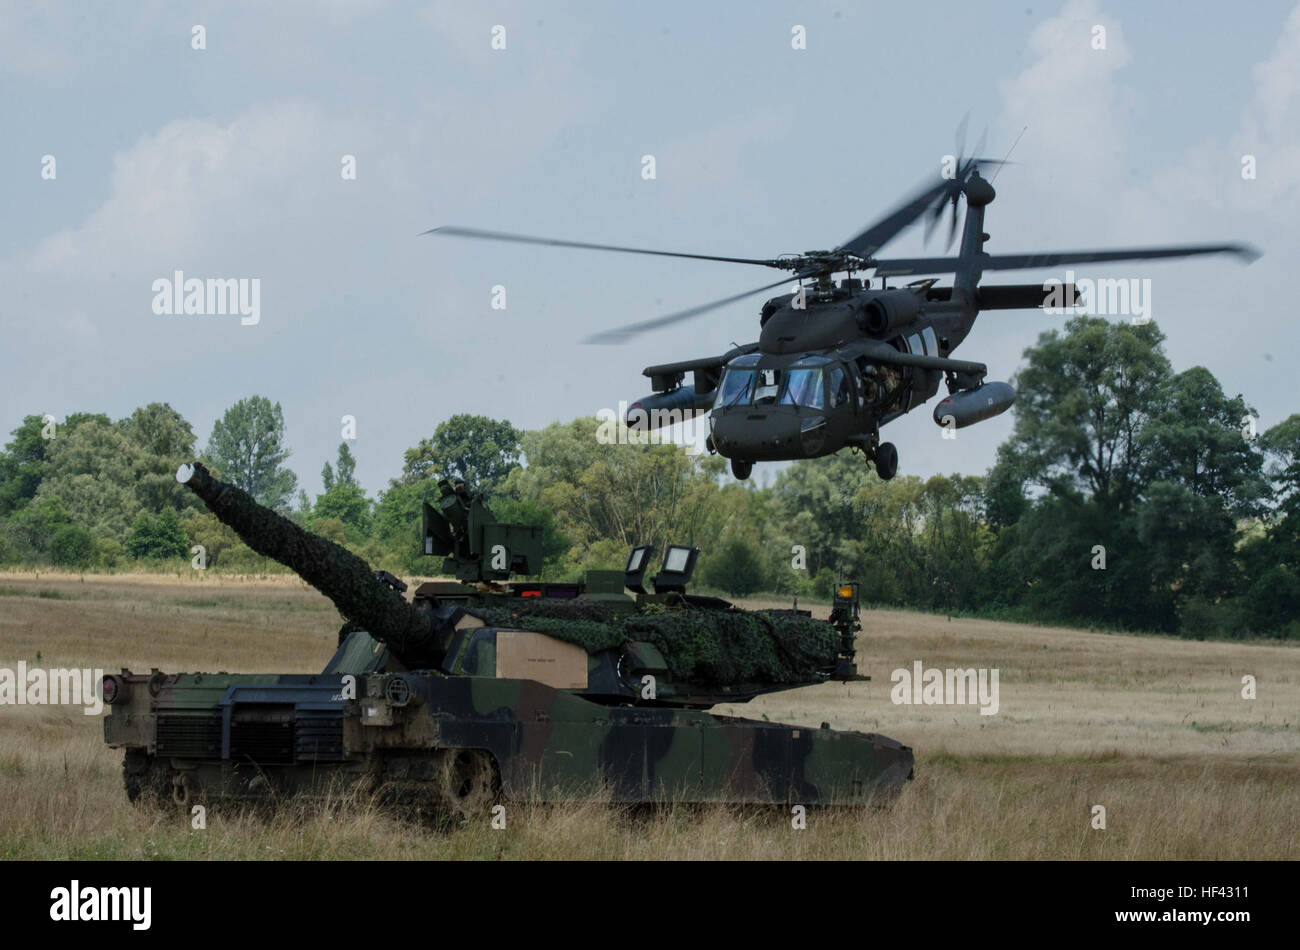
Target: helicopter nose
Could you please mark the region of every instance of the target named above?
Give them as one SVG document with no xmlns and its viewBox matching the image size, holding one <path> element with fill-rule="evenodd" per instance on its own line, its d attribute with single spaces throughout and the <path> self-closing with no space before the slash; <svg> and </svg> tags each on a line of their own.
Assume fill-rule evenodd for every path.
<svg viewBox="0 0 1300 950">
<path fill-rule="evenodd" d="M 718 452 L 725 457 L 754 461 L 772 461 L 799 458 L 805 454 L 801 442 L 801 426 L 799 417 L 792 413 L 780 411 L 755 412 L 742 409 L 722 414 L 714 413 L 713 441 Z"/>
</svg>

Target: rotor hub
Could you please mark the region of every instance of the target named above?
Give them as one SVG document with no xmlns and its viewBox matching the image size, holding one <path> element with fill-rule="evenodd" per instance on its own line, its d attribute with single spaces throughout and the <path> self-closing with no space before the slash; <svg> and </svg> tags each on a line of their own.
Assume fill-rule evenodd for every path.
<svg viewBox="0 0 1300 950">
<path fill-rule="evenodd" d="M 963 189 L 968 205 L 972 207 L 982 207 L 992 202 L 996 196 L 993 186 L 975 170 L 966 182 Z"/>
</svg>

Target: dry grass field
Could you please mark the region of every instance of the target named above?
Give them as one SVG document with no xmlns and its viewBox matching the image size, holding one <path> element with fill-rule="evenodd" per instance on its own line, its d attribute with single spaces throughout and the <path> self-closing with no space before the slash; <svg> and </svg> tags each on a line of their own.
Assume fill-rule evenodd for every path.
<svg viewBox="0 0 1300 950">
<path fill-rule="evenodd" d="M 793 830 L 783 809 L 670 809 L 647 814 L 599 804 L 560 806 L 510 805 L 505 831 L 477 821 L 442 833 L 398 822 L 362 801 L 341 800 L 300 813 L 290 809 L 271 816 L 212 816 L 206 830 L 128 805 L 121 784 L 121 754 L 104 747 L 100 722 L 77 708 L 0 706 L 0 858 L 256 858 L 868 859 L 1297 859 L 1300 854 L 1300 648 L 1269 644 L 1235 644 L 1114 635 L 890 611 L 866 611 L 857 662 L 873 682 L 810 687 L 719 710 L 792 723 L 881 732 L 915 748 L 916 777 L 892 806 L 852 812 L 810 812 L 806 830 Z M 45 667 L 317 672 L 331 653 L 339 620 L 330 603 L 294 577 L 235 578 L 187 573 L 181 576 L 0 574 L 0 668 L 21 661 Z M 893 705 L 889 672 L 921 660 L 926 667 L 999 669 L 1000 711 L 983 717 L 975 707 Z M 1241 699 L 1241 678 L 1249 673 L 1259 681 L 1256 700 Z M 1106 806 L 1106 830 L 1090 828 L 1091 807 Z"/>
</svg>

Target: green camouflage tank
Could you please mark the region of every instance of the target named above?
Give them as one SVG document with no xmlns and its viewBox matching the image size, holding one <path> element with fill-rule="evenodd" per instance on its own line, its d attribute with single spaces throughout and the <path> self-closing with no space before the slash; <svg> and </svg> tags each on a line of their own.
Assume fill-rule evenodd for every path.
<svg viewBox="0 0 1300 950">
<path fill-rule="evenodd" d="M 744 611 L 723 600 L 685 591 L 698 551 L 672 546 L 652 582 L 645 577 L 652 550 L 636 547 L 624 572 L 590 572 L 584 584 L 547 584 L 515 580 L 540 569 L 540 529 L 496 523 L 479 497 L 445 481 L 437 507 L 424 505 L 424 551 L 444 558 L 442 571 L 458 579 L 422 584 L 407 601 L 403 582 L 261 506 L 196 463 L 176 475 L 254 550 L 287 565 L 332 600 L 345 620 L 335 654 L 319 675 L 118 673 L 104 678 L 107 744 L 124 750 L 125 784 L 129 798 L 176 802 L 256 800 L 363 787 L 407 811 L 428 815 L 485 816 L 497 800 L 677 802 L 856 804 L 896 794 L 912 773 L 912 750 L 880 735 L 797 727 L 709 713 L 710 706 L 816 683 L 860 679 L 852 662 L 858 622 L 856 585 L 840 585 L 830 621 L 815 620 L 805 611 Z"/>
</svg>

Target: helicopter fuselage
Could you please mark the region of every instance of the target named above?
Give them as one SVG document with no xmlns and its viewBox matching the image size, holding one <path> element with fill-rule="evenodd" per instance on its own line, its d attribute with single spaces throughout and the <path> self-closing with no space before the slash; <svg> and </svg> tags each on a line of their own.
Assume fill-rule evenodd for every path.
<svg viewBox="0 0 1300 950">
<path fill-rule="evenodd" d="M 769 299 L 762 309 L 760 341 L 739 347 L 715 359 L 648 369 L 662 393 L 633 403 L 628 423 L 657 426 L 654 411 L 671 405 L 710 412 L 709 449 L 731 460 L 737 472 L 747 472 L 751 463 L 817 457 L 855 446 L 874 458 L 881 426 L 925 403 L 936 394 L 947 373 L 951 389 L 975 389 L 983 381 L 984 365 L 951 360 L 948 355 L 965 338 L 979 310 L 973 298 L 925 281 L 903 288 L 863 289 L 859 280 L 846 279 L 838 285 L 809 288 Z M 694 387 L 679 386 L 687 370 L 695 372 Z"/>
</svg>

